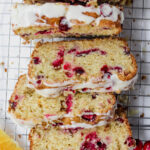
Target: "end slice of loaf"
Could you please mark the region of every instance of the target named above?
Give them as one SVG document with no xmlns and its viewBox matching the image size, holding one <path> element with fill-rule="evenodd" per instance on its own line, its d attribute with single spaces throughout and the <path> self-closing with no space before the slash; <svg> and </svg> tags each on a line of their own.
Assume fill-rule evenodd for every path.
<svg viewBox="0 0 150 150">
<path fill-rule="evenodd" d="M 101 36 L 116 35 L 120 33 L 122 29 L 122 24 L 124 19 L 122 7 L 113 6 L 108 4 L 101 4 L 101 5 L 97 7 L 93 6 L 85 7 L 87 6 L 75 5 L 71 5 L 63 3 L 46 3 L 44 4 L 37 4 L 33 5 L 23 4 L 16 4 L 13 9 L 12 12 L 12 24 L 13 30 L 15 34 L 19 35 L 26 40 L 35 39 L 47 38 L 60 37 L 70 37 L 93 36 Z"/>
<path fill-rule="evenodd" d="M 130 5 L 132 2 L 132 0 L 74 0 L 76 1 L 70 0 L 24 0 L 25 3 L 29 4 L 40 3 L 53 2 L 57 2 L 68 3 L 72 5 L 78 5 L 76 4 L 81 5 L 88 6 L 93 5 L 97 5 L 103 3 L 117 4 L 122 5 Z"/>
<path fill-rule="evenodd" d="M 24 2 L 28 4 L 43 3 L 49 3 L 47 2 L 54 3 L 58 3 L 59 2 L 64 3 L 68 3 L 72 5 L 83 5 L 84 6 L 97 5 L 97 0 L 24 0 Z"/>
<path fill-rule="evenodd" d="M 30 144 L 30 150 L 50 150 L 48 149 L 57 150 L 108 150 L 125 150 L 132 149 L 135 145 L 135 141 L 132 137 L 131 130 L 127 120 L 124 114 L 117 115 L 116 113 L 116 117 L 114 121 L 113 121 L 108 125 L 93 128 L 89 129 L 81 128 L 77 128 L 73 129 L 69 128 L 61 128 L 61 126 L 56 126 L 54 127 L 50 125 L 46 124 L 43 123 L 43 126 L 39 125 L 35 126 L 30 132 L 29 136 Z"/>
<path fill-rule="evenodd" d="M 28 76 L 30 82 L 37 91 L 42 95 L 46 97 L 56 94 L 61 93 L 61 91 L 67 87 L 69 87 L 75 90 L 79 90 L 82 92 L 92 92 L 90 91 L 99 92 L 115 92 L 119 93 L 121 91 L 128 90 L 135 82 L 137 78 L 137 66 L 136 61 L 133 55 L 131 54 L 127 44 L 125 41 L 117 38 L 113 39 L 109 38 L 102 39 L 85 40 L 75 41 L 65 41 L 57 42 L 37 43 L 31 57 L 31 61 L 29 65 Z"/>
<path fill-rule="evenodd" d="M 83 126 L 83 124 L 87 124 L 88 129 L 92 125 L 102 124 L 105 123 L 111 119 L 113 119 L 113 115 L 115 102 L 116 100 L 114 95 L 110 93 L 86 93 L 88 94 L 83 93 L 79 93 L 69 89 L 66 89 L 63 93 L 63 94 L 57 97 L 53 98 L 47 98 L 43 97 L 36 93 L 36 91 L 28 86 L 28 81 L 26 77 L 26 75 L 21 75 L 19 79 L 14 91 L 9 101 L 9 108 L 8 110 L 12 117 L 21 125 L 27 126 L 27 125 L 31 126 L 37 124 L 35 123 L 40 123 L 43 121 L 48 121 L 56 123 L 60 123 L 64 125 L 76 126 Z"/>
</svg>

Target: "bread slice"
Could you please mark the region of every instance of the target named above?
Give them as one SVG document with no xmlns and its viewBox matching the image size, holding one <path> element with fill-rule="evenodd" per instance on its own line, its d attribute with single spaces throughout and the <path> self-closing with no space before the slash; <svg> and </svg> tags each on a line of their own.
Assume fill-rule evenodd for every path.
<svg viewBox="0 0 150 150">
<path fill-rule="evenodd" d="M 64 3 L 68 3 L 72 5 L 83 5 L 84 6 L 97 5 L 97 0 L 24 0 L 24 2 L 28 4 L 43 3 L 51 2 L 55 3 L 59 2 Z"/>
<path fill-rule="evenodd" d="M 132 149 L 135 145 L 135 141 L 132 137 L 131 129 L 125 116 L 125 114 L 119 115 L 119 117 L 116 113 L 116 119 L 113 121 L 108 125 L 106 125 L 89 129 L 81 128 L 74 128 L 76 129 L 70 128 L 61 128 L 61 126 L 52 126 L 48 124 L 38 125 L 37 125 L 31 129 L 29 136 L 30 144 L 30 150 L 51 150 L 49 149 L 56 150 L 125 150 Z"/>
<path fill-rule="evenodd" d="M 31 60 L 29 65 L 28 76 L 30 83 L 40 94 L 46 97 L 53 95 L 58 94 L 68 86 L 74 90 L 79 90 L 82 92 L 114 92 L 119 93 L 124 90 L 128 90 L 135 82 L 137 78 L 137 68 L 136 61 L 134 57 L 130 52 L 126 42 L 123 40 L 117 38 L 113 39 L 109 38 L 105 38 L 103 39 L 98 39 L 74 41 L 49 42 L 45 43 L 37 43 L 31 57 Z"/>
<path fill-rule="evenodd" d="M 87 7 L 79 5 L 71 5 L 64 3 L 47 3 L 43 4 L 37 4 L 33 5 L 21 4 L 16 4 L 13 9 L 12 12 L 12 24 L 13 30 L 17 36 L 18 35 L 19 35 L 26 40 L 35 39 L 47 38 L 58 37 L 71 37 L 92 36 L 101 36 L 116 35 L 120 33 L 122 28 L 122 24 L 124 19 L 123 11 L 121 7 L 114 6 L 107 4 L 101 4 L 101 5 L 97 7 L 91 6 Z"/>
<path fill-rule="evenodd" d="M 62 123 L 64 125 L 70 125 L 74 126 L 75 124 L 81 126 L 84 124 L 87 124 L 87 126 L 91 127 L 91 125 L 101 124 L 113 118 L 114 107 L 115 103 L 116 100 L 114 95 L 110 93 L 90 93 L 84 94 L 86 93 L 80 93 L 67 89 L 63 92 L 63 94 L 57 97 L 53 98 L 47 98 L 43 97 L 36 93 L 36 91 L 28 86 L 28 81 L 26 75 L 22 75 L 19 79 L 14 91 L 9 101 L 9 108 L 8 110 L 12 117 L 21 125 L 28 126 L 26 125 L 32 126 L 43 121 L 49 121 Z"/>
<path fill-rule="evenodd" d="M 24 0 L 24 2 L 28 4 L 43 3 L 52 2 L 56 2 L 69 3 L 73 5 L 78 5 L 76 4 L 81 5 L 88 6 L 101 4 L 102 3 L 108 3 L 112 4 L 116 5 L 114 4 L 121 5 L 130 5 L 132 2 L 132 0 Z"/>
</svg>

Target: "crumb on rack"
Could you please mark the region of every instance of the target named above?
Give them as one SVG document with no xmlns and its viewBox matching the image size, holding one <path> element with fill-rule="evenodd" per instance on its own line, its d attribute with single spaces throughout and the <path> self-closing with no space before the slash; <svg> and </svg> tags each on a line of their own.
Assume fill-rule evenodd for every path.
<svg viewBox="0 0 150 150">
<path fill-rule="evenodd" d="M 140 116 L 140 118 L 143 118 L 144 117 L 144 113 L 143 112 Z"/>
<path fill-rule="evenodd" d="M 129 15 L 131 15 L 132 14 L 130 10 L 128 10 Z"/>
<path fill-rule="evenodd" d="M 4 66 L 5 63 L 3 62 L 1 62 L 0 65 Z"/>
<path fill-rule="evenodd" d="M 134 22 L 137 20 L 134 18 L 133 21 Z"/>
<path fill-rule="evenodd" d="M 5 68 L 4 71 L 7 72 L 7 68 Z"/>
<path fill-rule="evenodd" d="M 144 75 L 142 75 L 141 79 L 144 80 L 146 80 L 147 77 Z"/>
<path fill-rule="evenodd" d="M 21 138 L 22 137 L 21 134 L 18 134 L 18 137 Z"/>
</svg>

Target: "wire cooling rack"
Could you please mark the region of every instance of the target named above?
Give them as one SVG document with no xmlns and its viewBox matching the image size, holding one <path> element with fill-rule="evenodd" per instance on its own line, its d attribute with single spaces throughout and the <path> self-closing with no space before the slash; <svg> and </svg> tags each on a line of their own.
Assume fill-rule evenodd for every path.
<svg viewBox="0 0 150 150">
<path fill-rule="evenodd" d="M 150 0 L 134 0 L 133 5 L 124 9 L 125 14 L 124 29 L 120 36 L 125 38 L 128 42 L 132 52 L 135 56 L 138 64 L 139 73 L 139 77 L 134 89 L 127 92 L 123 93 L 117 97 L 118 101 L 122 102 L 124 106 L 127 106 L 128 117 L 131 124 L 132 129 L 134 138 L 138 138 L 144 141 L 150 140 Z M 27 72 L 27 67 L 29 60 L 30 55 L 32 50 L 33 44 L 27 45 L 23 45 L 22 42 L 23 42 L 19 37 L 14 35 L 11 28 L 10 11 L 11 7 L 13 3 L 20 2 L 20 0 L 0 0 L 0 128 L 4 129 L 6 133 L 7 133 L 16 140 L 17 140 L 21 147 L 27 150 L 29 149 L 28 136 L 28 131 L 18 126 L 12 122 L 7 114 L 8 100 L 14 88 L 15 84 L 17 80 L 20 75 Z"/>
</svg>

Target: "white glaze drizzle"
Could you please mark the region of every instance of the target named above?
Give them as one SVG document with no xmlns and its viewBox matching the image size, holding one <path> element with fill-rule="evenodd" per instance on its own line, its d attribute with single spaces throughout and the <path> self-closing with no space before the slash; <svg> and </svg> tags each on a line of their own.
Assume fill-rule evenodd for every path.
<svg viewBox="0 0 150 150">
<path fill-rule="evenodd" d="M 91 128 L 93 126 L 99 126 L 104 125 L 104 121 L 106 125 L 108 119 L 111 118 L 113 118 L 113 113 L 111 113 L 115 111 L 114 110 L 113 108 L 112 110 L 110 110 L 106 113 L 92 113 L 90 114 L 104 115 L 102 119 L 103 119 L 105 120 L 101 121 L 94 125 L 92 125 L 84 123 L 79 123 L 72 121 L 71 123 L 73 124 L 69 125 L 64 125 L 60 127 L 64 128 L 74 128 L 78 127 Z M 25 120 L 16 118 L 16 116 L 12 113 L 8 113 L 10 118 L 18 125 L 20 126 L 28 129 L 29 127 L 29 129 L 33 127 L 35 124 L 33 120 L 32 119 L 28 120 Z M 57 115 L 55 116 L 45 117 L 40 121 L 43 122 L 50 122 L 48 121 L 52 122 L 53 120 L 57 120 L 63 117 L 67 117 L 69 118 L 74 117 L 70 114 L 66 114 L 62 116 L 57 116 Z M 83 115 L 77 115 L 81 117 Z"/>
<path fill-rule="evenodd" d="M 121 8 L 115 6 L 111 6 L 107 4 L 103 4 L 104 8 L 102 8 L 101 6 L 97 7 L 92 6 L 88 7 L 77 5 L 70 5 L 59 3 L 44 3 L 46 4 L 38 5 L 16 4 L 13 8 L 12 11 L 12 24 L 14 25 L 13 28 L 25 27 L 34 26 L 49 26 L 49 24 L 47 24 L 45 20 L 41 20 L 43 21 L 43 23 L 39 22 L 37 22 L 37 19 L 41 19 L 42 16 L 45 16 L 49 18 L 55 18 L 62 17 L 62 16 L 66 17 L 66 22 L 67 22 L 69 26 L 71 26 L 76 25 L 70 21 L 76 19 L 83 22 L 85 23 L 83 24 L 89 24 L 94 21 L 97 26 L 102 19 L 110 20 L 114 22 L 118 21 L 120 17 L 120 23 L 123 23 L 124 18 L 123 11 L 119 9 Z M 90 12 L 95 13 L 99 16 L 96 18 L 83 14 L 85 12 Z M 103 11 L 104 14 L 108 14 L 108 7 L 110 12 L 111 10 L 112 12 L 112 14 L 107 16 L 103 16 L 100 12 Z M 107 8 L 106 10 L 105 8 L 106 6 Z"/>
<path fill-rule="evenodd" d="M 137 74 L 131 79 L 127 81 L 124 81 L 120 80 L 116 74 L 114 74 L 109 78 L 111 79 L 106 79 L 104 78 L 103 80 L 96 83 L 92 83 L 97 79 L 91 79 L 90 81 L 83 83 L 79 83 L 73 84 L 76 82 L 72 82 L 72 86 L 71 86 L 73 90 L 79 90 L 85 88 L 90 88 L 84 92 L 112 92 L 125 91 L 134 86 L 134 85 L 137 80 L 138 75 Z M 66 89 L 66 84 L 62 83 L 58 83 L 54 84 L 45 84 L 50 87 L 52 88 L 40 89 L 36 89 L 33 85 L 33 87 L 37 92 L 38 93 L 45 97 L 55 96 L 59 95 L 62 91 Z M 31 80 L 28 76 L 29 81 L 33 83 L 33 84 L 37 82 L 33 80 Z M 105 89 L 109 87 L 111 87 L 111 89 L 109 90 Z M 57 84 L 57 87 L 53 88 L 51 87 L 55 87 L 53 86 Z M 83 92 L 82 90 L 79 92 Z M 95 89 L 98 88 L 100 89 Z"/>
</svg>

